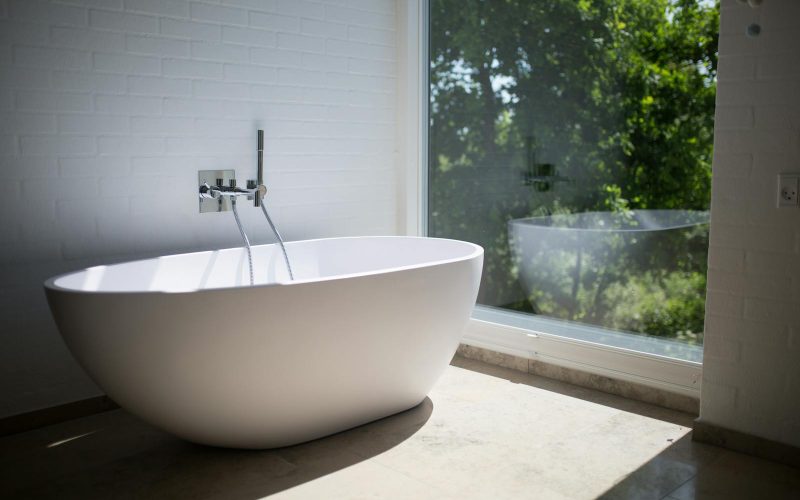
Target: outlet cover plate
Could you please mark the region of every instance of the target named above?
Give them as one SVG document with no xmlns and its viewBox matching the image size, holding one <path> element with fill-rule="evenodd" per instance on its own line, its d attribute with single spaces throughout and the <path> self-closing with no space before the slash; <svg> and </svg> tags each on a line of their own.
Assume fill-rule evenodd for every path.
<svg viewBox="0 0 800 500">
<path fill-rule="evenodd" d="M 778 176 L 777 191 L 777 208 L 798 207 L 799 205 L 798 200 L 800 197 L 800 173 L 780 173 Z"/>
</svg>

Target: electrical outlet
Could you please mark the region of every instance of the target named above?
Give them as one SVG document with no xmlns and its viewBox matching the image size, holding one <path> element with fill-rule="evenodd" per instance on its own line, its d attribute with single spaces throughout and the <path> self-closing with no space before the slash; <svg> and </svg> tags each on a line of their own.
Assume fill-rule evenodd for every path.
<svg viewBox="0 0 800 500">
<path fill-rule="evenodd" d="M 799 205 L 798 200 L 800 189 L 800 174 L 778 174 L 778 182 L 777 205 L 779 208 L 788 207 L 796 207 Z"/>
</svg>

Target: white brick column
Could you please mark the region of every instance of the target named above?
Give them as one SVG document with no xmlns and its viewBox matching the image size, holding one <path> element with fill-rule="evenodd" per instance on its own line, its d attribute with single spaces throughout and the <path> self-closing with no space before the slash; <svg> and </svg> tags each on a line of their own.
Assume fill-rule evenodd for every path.
<svg viewBox="0 0 800 500">
<path fill-rule="evenodd" d="M 800 447 L 800 209 L 776 208 L 778 172 L 800 172 L 800 3 L 792 0 L 766 0 L 756 10 L 733 0 L 722 1 L 712 194 L 711 227 L 703 378 L 700 420 L 705 423 Z M 760 37 L 746 37 L 745 28 L 753 22 L 761 25 Z"/>
</svg>

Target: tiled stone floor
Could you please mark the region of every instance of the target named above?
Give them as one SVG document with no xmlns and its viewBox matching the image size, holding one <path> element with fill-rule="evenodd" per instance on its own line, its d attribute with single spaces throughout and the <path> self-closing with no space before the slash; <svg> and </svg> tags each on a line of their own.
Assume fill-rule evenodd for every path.
<svg viewBox="0 0 800 500">
<path fill-rule="evenodd" d="M 150 427 L 120 409 L 0 439 L 0 498 L 219 498 L 223 499 L 292 498 L 357 498 L 462 499 L 550 498 L 721 499 L 800 499 L 800 470 L 692 442 L 689 433 L 693 416 L 457 357 L 426 400 L 412 410 L 336 435 L 297 446 L 267 451 L 241 451 L 210 448 L 187 443 Z"/>
</svg>

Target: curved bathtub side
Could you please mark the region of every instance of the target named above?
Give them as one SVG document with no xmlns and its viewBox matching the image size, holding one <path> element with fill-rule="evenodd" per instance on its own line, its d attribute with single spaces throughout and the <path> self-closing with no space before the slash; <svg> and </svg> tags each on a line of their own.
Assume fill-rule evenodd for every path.
<svg viewBox="0 0 800 500">
<path fill-rule="evenodd" d="M 268 448 L 298 443 L 356 426 L 411 407 L 421 402 L 454 355 L 477 295 L 482 259 L 482 254 L 470 259 L 414 269 L 335 280 L 266 287 L 240 288 L 183 293 L 89 294 L 47 289 L 51 308 L 67 345 L 92 378 L 120 405 L 157 426 L 189 440 L 212 445 L 247 448 Z"/>
</svg>

